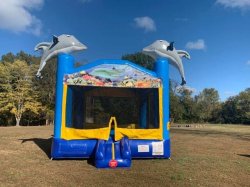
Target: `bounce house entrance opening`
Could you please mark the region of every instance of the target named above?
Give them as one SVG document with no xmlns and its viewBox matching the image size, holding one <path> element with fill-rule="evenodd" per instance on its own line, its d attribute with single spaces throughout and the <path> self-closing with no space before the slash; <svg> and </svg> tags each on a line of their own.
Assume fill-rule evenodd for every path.
<svg viewBox="0 0 250 187">
<path fill-rule="evenodd" d="M 65 126 L 68 128 L 79 129 L 93 129 L 108 128 L 111 117 L 115 117 L 117 122 L 117 127 L 121 128 L 134 129 L 159 129 L 159 92 L 158 88 L 125 88 L 111 87 L 113 88 L 105 87 L 81 86 L 67 86 L 66 107 L 66 115 Z"/>
</svg>

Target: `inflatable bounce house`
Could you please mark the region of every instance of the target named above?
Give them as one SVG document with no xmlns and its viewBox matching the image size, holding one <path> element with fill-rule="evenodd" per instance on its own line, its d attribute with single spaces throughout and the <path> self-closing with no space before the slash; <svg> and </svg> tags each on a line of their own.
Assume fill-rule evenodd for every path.
<svg viewBox="0 0 250 187">
<path fill-rule="evenodd" d="M 47 60 L 53 56 L 58 55 L 56 91 L 56 104 L 54 134 L 51 155 L 51 159 L 80 158 L 88 158 L 93 159 L 96 167 L 101 168 L 130 167 L 132 158 L 170 158 L 169 113 L 169 87 L 168 62 L 171 61 L 167 53 L 171 52 L 180 57 L 185 56 L 174 49 L 171 43 L 161 40 L 159 40 L 142 50 L 147 54 L 156 59 L 154 72 L 125 60 L 100 60 L 75 68 L 74 65 L 74 57 L 68 53 L 88 48 L 79 42 L 73 35 L 62 35 L 58 37 L 54 37 L 51 43 L 44 42 L 37 45 L 34 50 L 43 50 L 43 54 L 37 76 L 41 76 L 40 72 L 45 65 Z M 156 50 L 159 46 L 167 52 L 165 56 L 157 53 L 162 49 Z M 185 81 L 183 73 L 183 81 Z"/>
</svg>

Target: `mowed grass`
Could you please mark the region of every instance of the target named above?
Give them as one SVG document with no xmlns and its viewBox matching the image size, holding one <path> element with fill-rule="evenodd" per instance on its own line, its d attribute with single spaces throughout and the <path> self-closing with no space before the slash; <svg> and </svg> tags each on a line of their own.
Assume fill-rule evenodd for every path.
<svg viewBox="0 0 250 187">
<path fill-rule="evenodd" d="M 53 133 L 53 127 L 0 127 L 0 186 L 137 186 L 239 186 L 250 186 L 250 126 L 232 125 L 208 125 L 202 126 L 192 125 L 192 127 L 171 127 L 172 154 L 171 160 L 161 159 L 133 160 L 131 169 L 97 169 L 91 165 L 85 160 L 68 160 L 52 161 L 49 159 L 51 140 Z"/>
</svg>

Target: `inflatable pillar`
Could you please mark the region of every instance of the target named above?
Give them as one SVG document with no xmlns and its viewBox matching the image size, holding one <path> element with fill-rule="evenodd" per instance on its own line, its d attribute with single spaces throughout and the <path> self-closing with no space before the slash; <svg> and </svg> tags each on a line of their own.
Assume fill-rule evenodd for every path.
<svg viewBox="0 0 250 187">
<path fill-rule="evenodd" d="M 55 112 L 55 119 L 54 134 L 54 138 L 60 138 L 61 136 L 61 126 L 62 120 L 61 122 L 62 116 L 62 109 L 63 91 L 63 80 L 64 74 L 71 73 L 72 69 L 74 69 L 74 57 L 70 55 L 66 54 L 59 54 L 58 56 L 57 65 L 56 84 L 56 100 L 55 107 L 56 105 Z"/>
<path fill-rule="evenodd" d="M 154 68 L 159 78 L 161 78 L 163 85 L 162 95 L 163 101 L 162 102 L 163 109 L 162 114 L 163 120 L 163 139 L 170 139 L 168 126 L 169 120 L 169 106 L 170 108 L 169 101 L 169 63 L 167 59 L 161 58 L 157 60 Z"/>
</svg>

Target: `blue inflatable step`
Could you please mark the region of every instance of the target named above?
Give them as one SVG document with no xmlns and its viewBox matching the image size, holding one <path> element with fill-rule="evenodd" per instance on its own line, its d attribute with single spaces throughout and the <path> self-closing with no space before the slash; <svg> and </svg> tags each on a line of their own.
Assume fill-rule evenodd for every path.
<svg viewBox="0 0 250 187">
<path fill-rule="evenodd" d="M 128 138 L 124 137 L 121 141 L 114 142 L 111 137 L 108 141 L 102 140 L 98 140 L 97 145 L 95 156 L 95 166 L 98 168 L 107 168 L 126 167 L 130 167 L 131 165 L 131 152 Z"/>
</svg>

